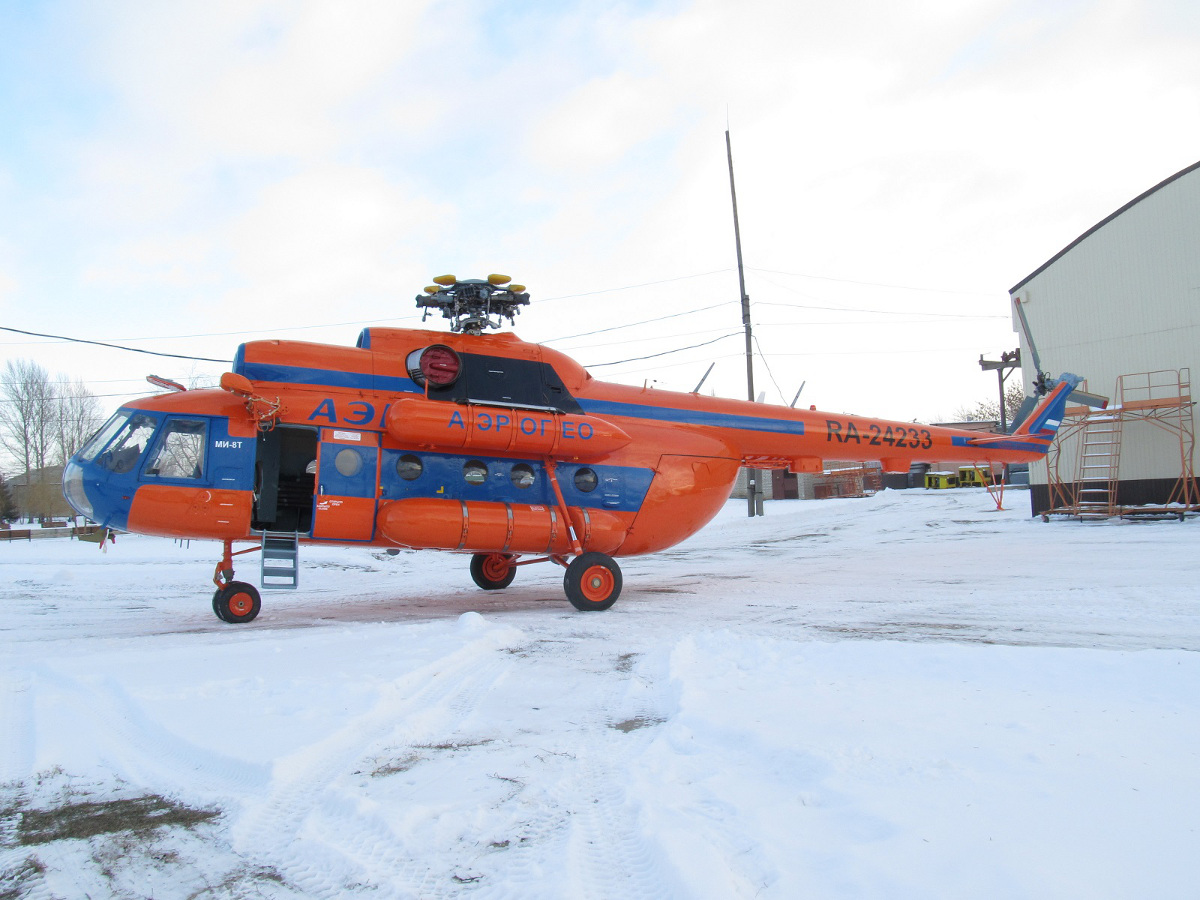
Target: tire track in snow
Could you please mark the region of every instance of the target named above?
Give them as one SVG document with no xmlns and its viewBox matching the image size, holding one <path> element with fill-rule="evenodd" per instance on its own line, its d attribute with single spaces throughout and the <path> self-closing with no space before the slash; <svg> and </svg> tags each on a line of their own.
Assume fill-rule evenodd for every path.
<svg viewBox="0 0 1200 900">
<path fill-rule="evenodd" d="M 670 710 L 668 682 L 661 677 L 643 678 L 640 672 L 646 665 L 665 667 L 665 661 L 645 661 L 616 679 L 611 671 L 591 674 L 590 679 L 604 679 L 603 687 L 582 689 L 580 696 L 591 698 L 581 715 L 575 757 L 560 763 L 560 780 L 546 789 L 550 804 L 540 820 L 531 822 L 527 833 L 532 837 L 525 845 L 507 850 L 504 872 L 545 870 L 538 862 L 551 847 L 564 858 L 564 883 L 547 885 L 547 897 L 568 896 L 658 900 L 681 895 L 680 885 L 656 841 L 641 825 L 637 801 L 629 792 L 627 772 L 631 763 L 654 738 L 656 728 Z M 509 880 L 524 887 L 511 888 L 492 882 L 473 895 L 482 898 L 527 898 L 529 884 L 537 882 L 536 876 Z"/>
<path fill-rule="evenodd" d="M 34 715 L 32 681 L 27 673 L 11 669 L 0 673 L 0 784 L 24 780 L 30 775 L 35 757 L 33 730 Z"/>
<path fill-rule="evenodd" d="M 485 634 L 456 651 L 414 671 L 387 686 L 375 706 L 323 740 L 279 760 L 267 794 L 251 804 L 232 830 L 235 849 L 259 856 L 282 871 L 289 883 L 313 897 L 337 897 L 357 887 L 378 896 L 433 896 L 434 885 L 427 867 L 398 849 L 396 836 L 382 815 L 364 811 L 361 799 L 341 790 L 337 781 L 352 775 L 362 762 L 397 744 L 412 745 L 448 731 L 468 717 L 508 665 L 498 651 L 517 632 L 504 629 Z M 389 874 L 389 884 L 360 884 L 362 876 Z"/>
<path fill-rule="evenodd" d="M 631 666 L 630 676 L 615 684 L 609 696 L 602 696 L 594 711 L 596 720 L 582 754 L 577 795 L 581 802 L 570 842 L 571 871 L 577 874 L 583 896 L 600 898 L 615 897 L 655 900 L 683 895 L 672 864 L 659 842 L 645 830 L 637 798 L 630 792 L 628 771 L 674 711 L 667 658 L 655 656 Z"/>
</svg>

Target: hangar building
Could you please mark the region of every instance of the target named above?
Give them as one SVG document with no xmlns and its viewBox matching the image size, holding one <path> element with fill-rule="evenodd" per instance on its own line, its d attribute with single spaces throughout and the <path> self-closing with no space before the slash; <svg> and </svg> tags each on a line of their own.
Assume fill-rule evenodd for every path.
<svg viewBox="0 0 1200 900">
<path fill-rule="evenodd" d="M 1086 391 L 1111 398 L 1108 411 L 1072 407 L 1048 463 L 1030 467 L 1032 512 L 1037 514 L 1052 510 L 1082 515 L 1118 514 L 1135 506 L 1200 505 L 1192 463 L 1194 436 L 1191 378 L 1200 378 L 1200 165 L 1199 161 L 1154 186 L 1085 232 L 1009 291 L 1014 304 L 1014 329 L 1020 335 L 1023 375 L 1027 387 L 1037 380 L 1033 349 L 1040 355 L 1041 369 L 1053 376 L 1069 371 L 1086 378 Z M 1018 303 L 1029 325 L 1029 337 L 1019 322 Z"/>
</svg>

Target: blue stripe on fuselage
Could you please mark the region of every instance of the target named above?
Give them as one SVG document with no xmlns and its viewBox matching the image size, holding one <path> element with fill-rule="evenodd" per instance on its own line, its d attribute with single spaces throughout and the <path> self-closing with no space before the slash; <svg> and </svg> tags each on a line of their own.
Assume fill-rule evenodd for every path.
<svg viewBox="0 0 1200 900">
<path fill-rule="evenodd" d="M 784 434 L 804 435 L 804 422 L 724 413 L 608 401 L 582 399 L 578 401 L 583 412 L 602 416 L 614 415 L 658 421 Z M 235 372 L 257 382 L 271 382 L 370 391 L 385 391 L 424 394 L 411 378 L 374 375 L 344 371 L 290 366 L 271 363 L 246 362 L 238 358 L 234 367 Z"/>
<path fill-rule="evenodd" d="M 989 442 L 982 444 L 973 443 L 970 438 L 954 436 L 952 440 L 952 446 L 959 447 L 971 447 L 983 451 L 994 449 L 1023 451 L 1028 452 L 1032 451 L 1042 454 L 1047 454 L 1049 443 L 1016 441 L 1018 440 Z"/>
<path fill-rule="evenodd" d="M 608 401 L 587 400 L 580 398 L 579 403 L 584 412 L 601 416 L 621 416 L 666 422 L 798 435 L 804 435 L 804 422 L 750 416 Z"/>
<path fill-rule="evenodd" d="M 344 371 L 299 367 L 267 363 L 236 361 L 234 372 L 256 382 L 273 382 L 368 391 L 383 391 L 415 393 L 424 393 L 410 378 L 376 375 Z"/>
</svg>

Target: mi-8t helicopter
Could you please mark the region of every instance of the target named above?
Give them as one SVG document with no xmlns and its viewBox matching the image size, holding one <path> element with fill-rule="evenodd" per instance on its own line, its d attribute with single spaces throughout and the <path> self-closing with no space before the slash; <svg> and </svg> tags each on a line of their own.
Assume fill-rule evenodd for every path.
<svg viewBox="0 0 1200 900">
<path fill-rule="evenodd" d="M 565 596 L 579 610 L 607 610 L 620 595 L 623 575 L 614 557 L 652 553 L 674 545 L 706 525 L 728 499 L 741 465 L 820 473 L 824 458 L 880 460 L 886 472 L 908 471 L 912 461 L 961 461 L 982 466 L 1037 460 L 1046 454 L 1078 377 L 1064 374 L 1021 428 L 1009 435 L 994 435 L 605 383 L 564 354 L 505 333 L 489 334 L 530 302 L 525 289 L 504 276 L 464 281 L 442 275 L 417 298 L 417 305 L 451 320 L 451 332 L 368 327 L 353 348 L 272 339 L 242 344 L 218 388 L 161 394 L 125 404 L 64 468 L 64 495 L 76 511 L 110 530 L 222 541 L 223 553 L 214 575 L 213 611 L 227 623 L 248 623 L 260 612 L 260 593 L 254 586 L 234 579 L 233 556 L 260 550 L 263 588 L 295 588 L 301 544 L 329 544 L 445 550 L 471 554 L 470 575 L 486 591 L 508 587 L 520 566 L 549 561 L 565 567 Z M 234 552 L 235 541 L 253 545 Z"/>
</svg>

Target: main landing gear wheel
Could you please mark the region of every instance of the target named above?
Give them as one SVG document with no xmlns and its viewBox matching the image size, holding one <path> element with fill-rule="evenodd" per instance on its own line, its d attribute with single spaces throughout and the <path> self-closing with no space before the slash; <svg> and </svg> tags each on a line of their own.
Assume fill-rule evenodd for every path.
<svg viewBox="0 0 1200 900">
<path fill-rule="evenodd" d="M 481 553 L 473 555 L 470 565 L 470 572 L 473 579 L 478 586 L 485 590 L 497 590 L 505 588 L 511 584 L 515 577 L 516 568 L 513 564 L 515 557 L 511 555 L 500 553 L 485 554 Z"/>
<path fill-rule="evenodd" d="M 260 595 L 257 589 L 249 584 L 235 581 L 227 584 L 216 591 L 213 597 L 213 611 L 222 621 L 232 624 L 241 624 L 251 622 L 258 614 L 261 607 Z"/>
<path fill-rule="evenodd" d="M 576 609 L 583 611 L 601 611 L 610 608 L 619 597 L 622 586 L 622 575 L 619 567 L 613 559 L 604 554 L 596 552 L 586 552 L 577 557 L 568 565 L 564 580 L 564 588 L 567 598 Z"/>
</svg>

